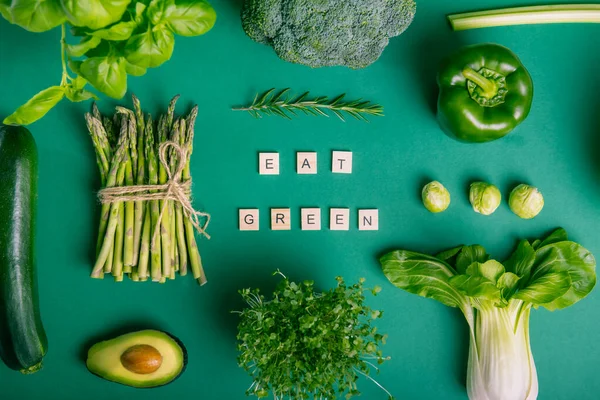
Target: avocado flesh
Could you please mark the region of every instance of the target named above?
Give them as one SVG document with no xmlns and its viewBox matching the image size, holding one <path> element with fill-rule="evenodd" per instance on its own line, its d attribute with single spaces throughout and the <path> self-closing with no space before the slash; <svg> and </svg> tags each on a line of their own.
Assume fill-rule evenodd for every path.
<svg viewBox="0 0 600 400">
<path fill-rule="evenodd" d="M 152 330 L 144 330 L 123 335 L 110 340 L 97 343 L 89 349 L 86 363 L 89 371 L 107 380 L 134 387 L 147 388 L 168 384 L 179 376 L 184 369 L 186 360 L 185 349 L 179 342 L 169 335 L 163 332 Z M 148 374 L 140 374 L 129 371 L 121 364 L 121 355 L 132 346 L 144 344 L 156 348 L 162 356 L 162 363 L 156 371 Z"/>
</svg>

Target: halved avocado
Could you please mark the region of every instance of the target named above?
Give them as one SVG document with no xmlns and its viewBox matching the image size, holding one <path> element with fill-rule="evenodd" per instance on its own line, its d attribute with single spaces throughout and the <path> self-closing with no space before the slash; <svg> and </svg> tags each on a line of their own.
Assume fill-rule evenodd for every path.
<svg viewBox="0 0 600 400">
<path fill-rule="evenodd" d="M 164 332 L 153 330 L 143 330 L 122 335 L 112 339 L 94 344 L 89 350 L 86 363 L 88 370 L 94 374 L 107 380 L 138 388 L 150 388 L 165 385 L 176 379 L 184 370 L 187 363 L 187 351 L 181 342 L 173 336 Z"/>
</svg>

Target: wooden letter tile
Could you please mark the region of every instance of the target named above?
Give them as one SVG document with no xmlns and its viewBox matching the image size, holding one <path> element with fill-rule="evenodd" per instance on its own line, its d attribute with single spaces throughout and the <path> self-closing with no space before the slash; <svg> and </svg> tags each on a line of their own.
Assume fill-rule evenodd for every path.
<svg viewBox="0 0 600 400">
<path fill-rule="evenodd" d="M 317 174 L 317 152 L 297 152 L 297 174 Z"/>
<path fill-rule="evenodd" d="M 290 215 L 290 208 L 271 208 L 271 230 L 291 230 Z"/>
<path fill-rule="evenodd" d="M 239 230 L 244 231 L 259 231 L 259 209 L 239 209 Z"/>
<path fill-rule="evenodd" d="M 378 220 L 378 209 L 362 209 L 358 211 L 358 224 L 359 230 L 364 231 L 375 231 L 379 229 Z"/>
<path fill-rule="evenodd" d="M 320 208 L 301 208 L 301 230 L 321 230 L 321 212 Z"/>
<path fill-rule="evenodd" d="M 350 210 L 347 208 L 330 208 L 330 230 L 342 230 L 346 231 L 349 230 L 349 216 Z"/>
<path fill-rule="evenodd" d="M 259 174 L 264 175 L 279 175 L 279 153 L 264 153 L 260 152 L 259 155 Z"/>
<path fill-rule="evenodd" d="M 352 152 L 344 151 L 332 151 L 332 172 L 337 173 L 352 174 Z"/>
</svg>

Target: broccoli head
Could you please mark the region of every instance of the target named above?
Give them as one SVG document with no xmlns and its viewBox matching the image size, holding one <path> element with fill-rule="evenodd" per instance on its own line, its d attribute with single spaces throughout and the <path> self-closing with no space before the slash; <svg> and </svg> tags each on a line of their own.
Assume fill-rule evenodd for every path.
<svg viewBox="0 0 600 400">
<path fill-rule="evenodd" d="M 254 40 L 272 46 L 279 57 L 289 62 L 298 63 L 314 67 L 341 65 L 356 69 L 366 67 L 377 60 L 389 42 L 389 38 L 399 35 L 408 28 L 414 17 L 416 9 L 415 0 L 245 0 L 242 11 L 242 25 L 247 35 Z"/>
</svg>

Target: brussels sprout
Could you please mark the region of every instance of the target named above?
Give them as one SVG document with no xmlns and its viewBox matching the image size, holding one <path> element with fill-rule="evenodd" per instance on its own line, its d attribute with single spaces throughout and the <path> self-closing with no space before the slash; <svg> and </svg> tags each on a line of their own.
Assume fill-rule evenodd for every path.
<svg viewBox="0 0 600 400">
<path fill-rule="evenodd" d="M 438 213 L 446 210 L 451 202 L 450 194 L 446 188 L 438 181 L 432 181 L 423 187 L 422 192 L 422 200 L 424 205 L 426 209 L 433 213 Z"/>
<path fill-rule="evenodd" d="M 525 219 L 530 219 L 536 217 L 542 209 L 544 205 L 544 200 L 542 195 L 537 188 L 525 184 L 521 184 L 514 188 L 509 197 L 509 207 L 518 217 Z"/>
<path fill-rule="evenodd" d="M 497 209 L 500 204 L 502 196 L 501 193 L 497 187 L 491 184 L 484 182 L 475 182 L 470 185 L 470 192 L 469 199 L 474 211 L 483 215 L 490 215 Z"/>
</svg>

